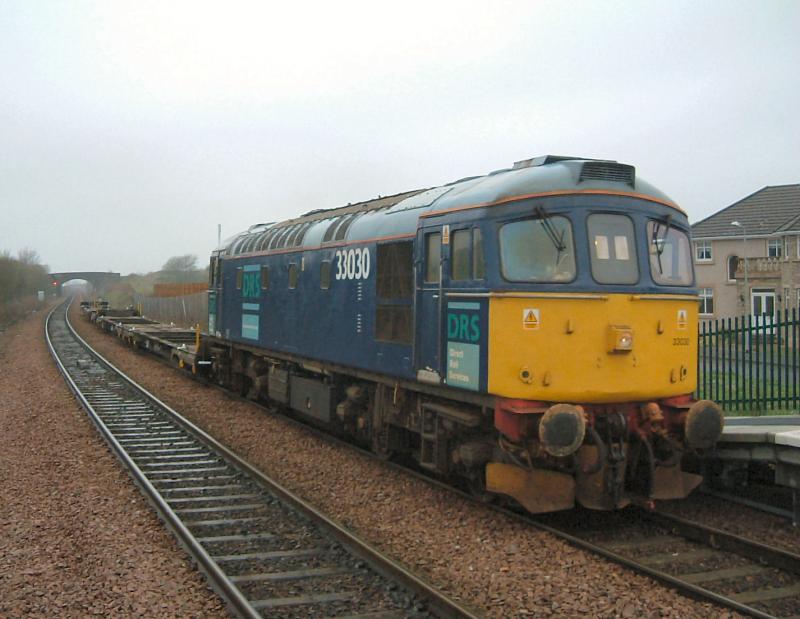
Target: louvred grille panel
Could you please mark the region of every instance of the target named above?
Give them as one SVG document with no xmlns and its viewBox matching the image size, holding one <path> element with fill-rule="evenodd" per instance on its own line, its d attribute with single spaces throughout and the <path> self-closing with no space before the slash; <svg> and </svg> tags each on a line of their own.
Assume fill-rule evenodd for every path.
<svg viewBox="0 0 800 619">
<path fill-rule="evenodd" d="M 582 167 L 579 180 L 581 182 L 588 180 L 594 180 L 624 183 L 633 187 L 635 183 L 635 167 L 630 165 L 602 162 L 585 162 Z"/>
</svg>

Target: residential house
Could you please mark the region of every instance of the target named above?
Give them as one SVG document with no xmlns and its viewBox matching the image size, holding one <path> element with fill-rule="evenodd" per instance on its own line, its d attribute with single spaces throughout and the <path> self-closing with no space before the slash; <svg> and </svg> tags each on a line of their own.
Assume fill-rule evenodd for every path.
<svg viewBox="0 0 800 619">
<path fill-rule="evenodd" d="M 692 225 L 694 260 L 698 287 L 700 292 L 700 319 L 724 318 L 748 314 L 773 316 L 784 309 L 800 308 L 800 184 L 766 187 Z"/>
</svg>

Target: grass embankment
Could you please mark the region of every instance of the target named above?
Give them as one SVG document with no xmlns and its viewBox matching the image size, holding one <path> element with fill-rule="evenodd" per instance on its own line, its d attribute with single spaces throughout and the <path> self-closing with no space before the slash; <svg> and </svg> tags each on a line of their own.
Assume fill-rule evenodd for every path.
<svg viewBox="0 0 800 619">
<path fill-rule="evenodd" d="M 800 414 L 800 377 L 791 372 L 787 373 L 784 368 L 780 369 L 780 379 L 776 374 L 778 370 L 774 370 L 771 377 L 767 366 L 767 376 L 764 380 L 763 367 L 756 375 L 755 368 L 752 376 L 730 372 L 713 372 L 706 376 L 700 375 L 699 380 L 698 397 L 702 399 L 711 399 L 720 404 L 729 416 L 771 416 Z"/>
<path fill-rule="evenodd" d="M 39 302 L 37 297 L 23 297 L 4 302 L 0 302 L 0 331 L 3 331 L 16 322 L 33 312 L 41 310 L 46 306 L 46 302 Z"/>
</svg>

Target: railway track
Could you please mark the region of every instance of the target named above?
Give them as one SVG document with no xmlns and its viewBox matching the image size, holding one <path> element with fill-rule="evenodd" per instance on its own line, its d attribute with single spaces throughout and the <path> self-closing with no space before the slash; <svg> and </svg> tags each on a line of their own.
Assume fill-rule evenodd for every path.
<svg viewBox="0 0 800 619">
<path fill-rule="evenodd" d="M 763 618 L 800 618 L 800 556 L 761 544 L 669 515 L 632 508 L 621 513 L 581 512 L 564 513 L 535 517 L 495 504 L 488 507 L 511 518 L 545 530 L 573 545 L 667 584 L 694 598 L 713 602 L 751 616 Z M 422 472 L 391 462 L 383 462 L 388 465 L 471 500 L 475 498 Z M 302 426 L 320 438 L 360 452 L 369 457 L 376 458 L 373 454 L 295 419 L 291 415 L 286 417 L 288 422 Z"/>
<path fill-rule="evenodd" d="M 71 329 L 67 302 L 52 311 L 46 321 L 46 340 L 60 371 L 107 443 L 127 468 L 142 491 L 235 615 L 243 617 L 348 617 L 352 619 L 390 619 L 408 617 L 473 618 L 479 616 L 446 597 L 252 467 L 124 375 L 98 355 Z"/>
<path fill-rule="evenodd" d="M 535 518 L 535 523 L 572 543 L 620 564 L 673 586 L 693 597 L 711 601 L 748 615 L 765 619 L 800 617 L 800 556 L 671 515 L 630 507 L 623 512 L 614 513 L 577 511 L 557 518 L 551 516 Z"/>
<path fill-rule="evenodd" d="M 771 492 L 769 498 L 763 498 L 763 492 L 759 493 L 748 492 L 749 488 L 745 488 L 741 494 L 735 494 L 730 491 L 718 490 L 711 488 L 703 488 L 702 492 L 711 496 L 733 503 L 739 504 L 792 521 L 794 526 L 800 526 L 800 492 L 781 488 L 778 498 Z"/>
</svg>

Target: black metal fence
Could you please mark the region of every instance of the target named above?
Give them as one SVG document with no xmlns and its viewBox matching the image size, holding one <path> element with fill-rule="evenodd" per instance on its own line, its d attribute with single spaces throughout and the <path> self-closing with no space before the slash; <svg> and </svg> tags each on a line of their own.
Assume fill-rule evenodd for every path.
<svg viewBox="0 0 800 619">
<path fill-rule="evenodd" d="M 701 324 L 699 333 L 698 382 L 697 397 L 717 401 L 726 411 L 759 414 L 770 412 L 796 412 L 800 407 L 800 328 L 797 308 L 779 313 L 774 317 L 751 315 L 705 322 Z"/>
</svg>

